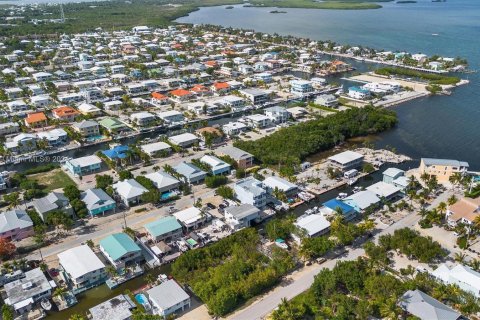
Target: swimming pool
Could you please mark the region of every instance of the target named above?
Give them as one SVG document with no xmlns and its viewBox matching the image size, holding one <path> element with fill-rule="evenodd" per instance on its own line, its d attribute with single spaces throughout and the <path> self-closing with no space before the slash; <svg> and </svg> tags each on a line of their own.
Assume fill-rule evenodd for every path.
<svg viewBox="0 0 480 320">
<path fill-rule="evenodd" d="M 174 192 L 165 192 L 167 193 L 163 193 L 161 196 L 161 200 L 167 200 L 172 197 L 176 195 Z"/>
<path fill-rule="evenodd" d="M 137 294 L 135 297 L 136 301 L 141 304 L 144 305 L 146 304 L 148 300 L 147 299 L 145 295 L 143 294 Z"/>
<path fill-rule="evenodd" d="M 97 135 L 95 136 L 91 136 L 86 138 L 86 141 L 91 142 L 93 142 L 99 140 L 105 139 L 105 136 L 101 135 Z"/>
</svg>

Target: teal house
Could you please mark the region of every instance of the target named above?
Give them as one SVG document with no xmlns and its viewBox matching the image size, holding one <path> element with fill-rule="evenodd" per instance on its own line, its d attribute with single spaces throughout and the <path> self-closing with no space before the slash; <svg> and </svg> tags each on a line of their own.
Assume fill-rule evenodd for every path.
<svg viewBox="0 0 480 320">
<path fill-rule="evenodd" d="M 111 212 L 114 213 L 116 206 L 116 202 L 104 191 L 101 189 L 95 188 L 93 189 L 89 189 L 82 193 L 80 198 L 85 204 L 88 211 L 91 216 L 94 216 Z"/>
<path fill-rule="evenodd" d="M 155 242 L 165 241 L 169 241 L 177 239 L 182 236 L 182 227 L 179 223 L 174 216 L 168 216 L 159 219 L 144 226 L 151 240 Z"/>
<path fill-rule="evenodd" d="M 116 233 L 105 238 L 100 241 L 99 245 L 100 249 L 103 254 L 107 259 L 116 269 L 120 269 L 133 264 L 140 262 L 143 258 L 141 249 L 130 236 L 124 233 Z"/>
</svg>

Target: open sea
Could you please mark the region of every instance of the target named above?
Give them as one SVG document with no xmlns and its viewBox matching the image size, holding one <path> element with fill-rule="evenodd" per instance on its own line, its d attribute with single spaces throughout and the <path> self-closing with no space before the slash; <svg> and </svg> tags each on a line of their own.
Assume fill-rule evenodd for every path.
<svg viewBox="0 0 480 320">
<path fill-rule="evenodd" d="M 203 8 L 177 20 L 177 22 L 200 24 L 212 24 L 286 35 L 291 35 L 319 40 L 332 40 L 342 44 L 359 45 L 394 51 L 404 51 L 415 53 L 437 54 L 450 57 L 460 56 L 468 59 L 471 69 L 476 70 L 480 69 L 480 0 L 448 0 L 444 2 L 431 2 L 431 0 L 420 0 L 413 4 L 382 3 L 383 8 L 375 10 L 338 10 L 282 9 L 287 14 L 270 14 L 271 8 L 255 8 L 238 5 L 233 9 L 227 11 L 224 6 Z M 415 159 L 426 157 L 448 158 L 469 161 L 472 170 L 480 170 L 480 73 L 460 74 L 462 78 L 470 80 L 470 84 L 456 88 L 451 96 L 436 96 L 411 101 L 394 108 L 400 118 L 398 127 L 381 135 L 374 141 L 377 147 L 393 146 L 400 152 L 408 155 Z"/>
</svg>

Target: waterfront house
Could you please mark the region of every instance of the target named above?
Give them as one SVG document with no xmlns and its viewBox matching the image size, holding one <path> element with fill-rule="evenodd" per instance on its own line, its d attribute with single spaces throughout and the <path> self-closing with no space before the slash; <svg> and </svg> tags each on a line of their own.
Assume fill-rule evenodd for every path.
<svg viewBox="0 0 480 320">
<path fill-rule="evenodd" d="M 127 180 L 120 181 L 112 185 L 113 188 L 124 204 L 128 207 L 138 204 L 141 200 L 141 196 L 148 191 L 147 189 L 140 184 L 134 179 L 129 179 Z"/>
<path fill-rule="evenodd" d="M 60 274 L 63 279 L 66 283 L 73 291 L 74 295 L 94 287 L 102 284 L 107 280 L 107 275 L 104 264 L 96 255 L 88 245 L 81 245 L 62 252 L 58 254 L 59 263 L 61 271 Z"/>
<path fill-rule="evenodd" d="M 258 114 L 254 114 L 252 115 L 245 116 L 245 119 L 250 127 L 259 129 L 264 128 L 270 125 L 272 120 L 268 117 L 264 115 Z"/>
<path fill-rule="evenodd" d="M 239 180 L 235 183 L 233 188 L 235 193 L 236 198 L 243 204 L 250 204 L 260 209 L 264 208 L 267 203 L 267 192 L 262 182 L 252 177 L 247 177 L 247 178 Z"/>
<path fill-rule="evenodd" d="M 172 314 L 177 314 L 182 312 L 190 308 L 190 298 L 188 294 L 181 288 L 175 280 L 171 279 L 164 282 L 159 285 L 147 290 L 146 294 L 147 294 L 149 301 L 152 306 L 153 313 L 161 316 L 166 317 Z"/>
<path fill-rule="evenodd" d="M 402 310 L 418 319 L 425 320 L 456 320 L 463 319 L 460 313 L 457 312 L 451 308 L 421 291 L 417 289 L 415 290 L 410 290 L 404 293 L 400 298 L 398 304 Z"/>
<path fill-rule="evenodd" d="M 214 156 L 210 155 L 204 155 L 200 160 L 201 162 L 206 164 L 207 165 L 211 168 L 211 174 L 214 175 L 227 175 L 229 174 L 231 170 L 231 166 L 227 163 L 220 159 Z"/>
<path fill-rule="evenodd" d="M 313 85 L 312 87 L 312 82 L 307 80 L 302 80 L 296 79 L 290 81 L 290 92 L 296 95 L 298 95 L 303 96 L 313 92 L 314 90 Z"/>
<path fill-rule="evenodd" d="M 205 222 L 207 217 L 206 216 L 201 210 L 195 207 L 192 207 L 176 212 L 173 214 L 175 217 L 185 229 L 187 231 L 194 229 L 196 229 L 200 226 Z"/>
<path fill-rule="evenodd" d="M 99 246 L 100 250 L 110 263 L 118 270 L 139 262 L 143 259 L 143 256 L 140 248 L 130 236 L 124 233 L 116 233 L 109 236 L 99 241 Z"/>
<path fill-rule="evenodd" d="M 158 112 L 158 117 L 163 120 L 166 124 L 174 125 L 176 124 L 180 124 L 184 123 L 185 119 L 184 115 L 180 112 L 175 110 L 169 110 L 171 111 Z"/>
<path fill-rule="evenodd" d="M 156 119 L 155 115 L 149 112 L 138 112 L 130 115 L 130 118 L 133 123 L 140 127 L 146 127 L 155 124 Z"/>
<path fill-rule="evenodd" d="M 369 91 L 366 89 L 354 86 L 355 87 L 352 87 L 348 88 L 348 96 L 351 98 L 360 100 L 364 100 L 370 97 L 371 95 L 370 91 Z"/>
<path fill-rule="evenodd" d="M 193 98 L 194 97 L 194 93 L 191 92 L 184 89 L 177 89 L 172 91 L 171 92 L 170 90 L 169 95 L 174 102 L 181 103 L 189 100 Z"/>
<path fill-rule="evenodd" d="M 226 146 L 216 150 L 216 151 L 218 155 L 223 156 L 227 156 L 233 159 L 237 164 L 239 169 L 240 168 L 245 169 L 250 167 L 254 165 L 253 164 L 254 159 L 253 155 L 247 152 L 235 147 L 231 146 Z"/>
<path fill-rule="evenodd" d="M 269 99 L 269 93 L 263 90 L 255 88 L 249 88 L 247 89 L 243 89 L 239 91 L 240 94 L 246 97 L 249 101 L 255 105 L 260 105 L 266 103 Z"/>
<path fill-rule="evenodd" d="M 183 161 L 177 165 L 173 168 L 179 175 L 183 177 L 184 182 L 190 184 L 194 184 L 202 182 L 206 178 L 207 174 L 207 173 L 196 166 L 190 163 L 187 163 Z"/>
<path fill-rule="evenodd" d="M 6 122 L 0 124 L 0 136 L 3 136 L 13 134 L 18 132 L 20 128 L 19 124 L 15 122 Z"/>
<path fill-rule="evenodd" d="M 90 120 L 82 120 L 84 121 L 73 123 L 72 126 L 73 130 L 74 130 L 80 134 L 84 137 L 88 138 L 89 137 L 96 137 L 100 135 L 99 125 L 96 121 Z"/>
<path fill-rule="evenodd" d="M 38 139 L 41 140 L 46 141 L 50 147 L 57 147 L 66 144 L 69 140 L 67 132 L 64 129 L 60 128 L 56 128 L 51 130 L 38 132 L 37 135 Z"/>
<path fill-rule="evenodd" d="M 39 267 L 25 272 L 23 278 L 5 284 L 4 288 L 6 297 L 4 300 L 5 304 L 13 307 L 13 309 L 17 315 L 25 315 L 32 309 L 34 305 L 44 299 L 50 299 L 52 295 L 52 291 L 56 286 L 54 281 L 49 281 L 46 277 L 44 273 Z"/>
<path fill-rule="evenodd" d="M 67 170 L 73 175 L 78 176 L 82 176 L 96 172 L 100 171 L 101 167 L 102 161 L 98 156 L 94 155 L 87 156 L 68 160 L 67 160 L 64 165 Z"/>
<path fill-rule="evenodd" d="M 100 116 L 102 114 L 102 110 L 94 105 L 90 103 L 83 103 L 78 106 L 78 111 L 84 115 L 94 117 Z M 91 97 L 92 93 L 90 90 L 90 95 Z"/>
<path fill-rule="evenodd" d="M 115 202 L 104 190 L 97 188 L 89 189 L 81 193 L 80 200 L 84 202 L 91 217 L 96 216 L 100 214 L 104 215 L 106 213 L 111 211 L 115 212 L 116 206 Z"/>
<path fill-rule="evenodd" d="M 276 189 L 284 193 L 287 197 L 291 197 L 296 195 L 299 191 L 298 186 L 278 176 L 268 176 L 263 182 L 263 184 L 268 192 L 272 195 L 274 194 Z"/>
<path fill-rule="evenodd" d="M 174 216 L 166 216 L 145 225 L 145 228 L 151 240 L 156 243 L 162 241 L 168 242 L 170 241 L 174 241 L 180 238 L 183 234 L 182 227 Z"/>
<path fill-rule="evenodd" d="M 467 162 L 460 161 L 456 160 L 444 159 L 422 158 L 420 163 L 419 170 L 419 175 L 427 174 L 431 176 L 436 176 L 438 183 L 444 183 L 448 182 L 451 176 L 456 173 L 464 175 L 468 171 L 469 165 Z"/>
<path fill-rule="evenodd" d="M 34 134 L 24 133 L 20 133 L 9 140 L 9 141 L 5 142 L 5 148 L 13 153 L 18 153 L 18 154 L 32 151 L 36 149 L 37 147 L 37 136 Z"/>
<path fill-rule="evenodd" d="M 322 106 L 333 108 L 337 107 L 339 103 L 337 98 L 332 94 L 324 94 L 317 96 L 315 100 L 315 103 Z"/>
<path fill-rule="evenodd" d="M 364 190 L 353 194 L 343 199 L 343 203 L 344 202 L 355 209 L 355 211 L 360 212 L 360 213 L 372 206 L 376 206 L 380 204 L 380 198 L 373 192 L 368 190 Z"/>
<path fill-rule="evenodd" d="M 456 285 L 461 289 L 472 294 L 477 298 L 480 298 L 480 273 L 465 265 L 459 264 L 450 267 L 445 263 L 440 265 L 432 273 L 431 271 L 431 275 L 445 284 L 450 285 Z"/>
<path fill-rule="evenodd" d="M 121 294 L 108 300 L 93 307 L 88 310 L 88 319 L 93 320 L 132 320 L 132 310 L 138 307 L 136 305 L 132 300 L 127 294 Z"/>
<path fill-rule="evenodd" d="M 387 201 L 392 201 L 396 199 L 398 199 L 402 197 L 401 189 L 398 188 L 392 184 L 389 184 L 382 181 L 380 181 L 376 183 L 367 187 L 366 190 L 370 191 L 376 194 L 380 199 L 384 199 Z"/>
<path fill-rule="evenodd" d="M 142 151 L 151 157 L 155 157 L 164 155 L 165 156 L 169 155 L 171 153 L 172 147 L 168 144 L 164 142 L 154 142 L 156 143 L 145 144 L 140 147 Z"/>
<path fill-rule="evenodd" d="M 33 200 L 31 204 L 42 220 L 46 221 L 48 214 L 54 211 L 60 211 L 64 212 L 68 216 L 73 216 L 74 212 L 71 206 L 67 197 L 63 193 L 59 192 L 51 191 L 47 196 Z"/>
<path fill-rule="evenodd" d="M 183 133 L 183 134 L 172 136 L 168 138 L 169 142 L 180 147 L 185 148 L 193 145 L 199 141 L 199 138 L 193 134 L 189 133 Z"/>
<path fill-rule="evenodd" d="M 168 173 L 164 171 L 157 171 L 159 172 L 155 172 L 145 175 L 145 177 L 152 181 L 155 186 L 159 191 L 162 194 L 168 194 L 175 190 L 179 188 L 181 184 L 180 181 Z"/>
<path fill-rule="evenodd" d="M 344 172 L 352 169 L 356 169 L 361 168 L 364 158 L 362 154 L 352 151 L 347 150 L 347 151 L 339 153 L 328 158 L 330 164 Z"/>
<path fill-rule="evenodd" d="M 13 209 L 5 212 L 0 213 L 0 238 L 12 241 L 18 241 L 31 236 L 34 235 L 33 224 L 31 219 L 25 210 L 17 209 Z"/>
<path fill-rule="evenodd" d="M 238 206 L 229 206 L 225 208 L 225 220 L 232 230 L 237 231 L 243 228 L 251 227 L 251 221 L 258 221 L 260 217 L 260 210 L 256 207 L 252 205 L 248 204 L 242 204 Z"/>
<path fill-rule="evenodd" d="M 328 217 L 330 217 L 336 215 L 337 213 L 341 214 L 345 221 L 350 221 L 355 218 L 357 213 L 353 207 L 343 202 L 336 199 L 332 199 L 328 201 L 323 203 L 321 209 L 320 209 L 322 214 Z"/>
<path fill-rule="evenodd" d="M 54 119 L 57 119 L 61 121 L 70 122 L 74 122 L 76 117 L 81 114 L 77 111 L 77 110 L 71 107 L 66 106 L 62 106 L 60 107 L 52 110 L 52 114 Z"/>
<path fill-rule="evenodd" d="M 269 118 L 271 123 L 278 124 L 287 122 L 290 118 L 291 116 L 290 112 L 285 109 L 285 108 L 277 106 L 273 106 L 275 107 L 271 107 L 264 110 L 265 116 Z"/>
<path fill-rule="evenodd" d="M 121 132 L 128 131 L 129 129 L 127 125 L 116 118 L 110 117 L 106 117 L 99 121 L 99 124 L 109 132 L 113 134 L 116 134 Z"/>
<path fill-rule="evenodd" d="M 162 94 L 158 92 L 153 92 L 151 95 L 152 97 L 150 101 L 154 106 L 160 107 L 168 103 L 169 102 L 169 98 L 165 95 Z"/>
<path fill-rule="evenodd" d="M 304 215 L 299 217 L 294 224 L 300 231 L 301 229 L 302 236 L 310 238 L 326 234 L 330 228 L 330 222 L 323 215 L 319 214 L 311 214 L 309 215 Z M 302 237 L 295 233 L 291 235 L 297 243 L 301 243 L 301 239 Z"/>
<path fill-rule="evenodd" d="M 447 210 L 446 215 L 447 222 L 450 227 L 454 227 L 459 224 L 463 224 L 469 226 L 473 225 L 475 220 L 480 214 L 480 196 L 476 198 L 471 198 L 463 197 L 453 204 L 448 206 Z"/>
<path fill-rule="evenodd" d="M 8 102 L 7 105 L 8 111 L 10 111 L 12 113 L 23 113 L 23 111 L 27 111 L 29 108 L 28 104 L 24 101 L 20 99 L 18 100 L 16 100 Z"/>
<path fill-rule="evenodd" d="M 49 95 L 37 95 L 39 96 L 34 96 L 30 98 L 30 103 L 33 107 L 38 108 L 43 108 L 48 106 L 53 103 L 53 101 L 50 97 Z"/>
<path fill-rule="evenodd" d="M 117 145 L 110 149 L 101 151 L 104 156 L 113 161 L 120 160 L 127 158 L 128 153 L 130 149 L 128 146 L 121 145 Z"/>
<path fill-rule="evenodd" d="M 241 122 L 230 122 L 222 126 L 222 129 L 224 133 L 231 137 L 239 135 L 241 133 L 245 132 L 249 130 L 248 126 Z"/>
<path fill-rule="evenodd" d="M 47 126 L 47 118 L 43 112 L 38 112 L 36 113 L 32 113 L 28 114 L 24 121 L 25 121 L 25 125 L 30 128 L 38 128 Z"/>
<path fill-rule="evenodd" d="M 403 192 L 405 191 L 408 186 L 409 182 L 409 180 L 405 175 L 405 171 L 395 168 L 389 168 L 383 172 L 383 182 L 394 185 L 395 187 L 399 188 Z"/>
</svg>

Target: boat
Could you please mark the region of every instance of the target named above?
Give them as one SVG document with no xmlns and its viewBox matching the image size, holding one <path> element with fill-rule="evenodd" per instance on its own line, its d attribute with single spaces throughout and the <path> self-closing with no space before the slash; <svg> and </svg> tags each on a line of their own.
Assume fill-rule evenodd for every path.
<svg viewBox="0 0 480 320">
<path fill-rule="evenodd" d="M 353 192 L 356 193 L 362 190 L 362 188 L 358 186 L 353 188 Z"/>
<path fill-rule="evenodd" d="M 358 180 L 358 178 L 354 177 L 355 178 L 350 178 L 347 182 L 348 185 L 351 186 L 357 182 Z"/>
<path fill-rule="evenodd" d="M 40 303 L 42 308 L 46 311 L 47 311 L 51 310 L 52 306 L 52 305 L 48 299 L 42 299 Z"/>
<path fill-rule="evenodd" d="M 437 33 L 433 33 L 430 35 L 435 36 L 439 36 L 439 34 Z"/>
<path fill-rule="evenodd" d="M 346 193 L 339 193 L 339 194 L 336 198 L 336 200 L 342 200 L 348 196 L 348 194 Z"/>
</svg>

